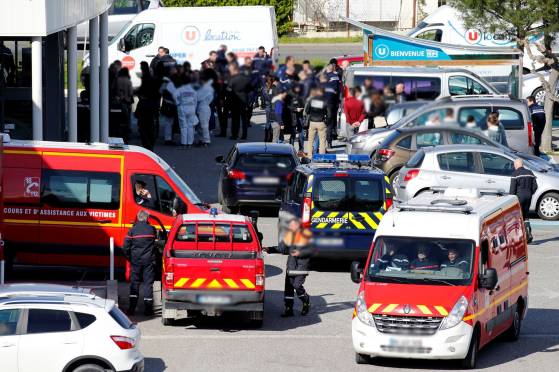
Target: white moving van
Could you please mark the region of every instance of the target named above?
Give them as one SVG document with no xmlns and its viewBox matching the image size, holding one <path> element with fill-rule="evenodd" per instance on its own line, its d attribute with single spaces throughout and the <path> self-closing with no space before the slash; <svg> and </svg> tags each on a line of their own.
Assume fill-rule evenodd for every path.
<svg viewBox="0 0 559 372">
<path fill-rule="evenodd" d="M 133 86 L 140 86 L 140 65 L 142 61 L 150 62 L 157 54 L 158 46 L 165 46 L 178 63 L 189 61 L 194 69 L 199 69 L 201 62 L 207 59 L 210 51 L 218 49 L 221 44 L 227 45 L 229 51 L 234 52 L 239 58 L 240 63 L 246 56 L 253 57 L 260 46 L 264 46 L 276 65 L 278 57 L 278 41 L 274 8 L 267 6 L 239 6 L 237 7 L 200 7 L 160 8 L 141 12 L 114 37 L 109 46 L 108 58 L 110 63 L 116 60 L 122 61 L 124 67 L 130 68 Z M 89 61 L 84 61 L 84 66 L 89 65 Z"/>
</svg>

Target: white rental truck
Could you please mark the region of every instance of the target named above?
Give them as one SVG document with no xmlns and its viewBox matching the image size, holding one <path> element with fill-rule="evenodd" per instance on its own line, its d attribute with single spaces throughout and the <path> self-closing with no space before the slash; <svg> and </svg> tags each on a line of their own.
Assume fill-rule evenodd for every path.
<svg viewBox="0 0 559 372">
<path fill-rule="evenodd" d="M 210 51 L 218 49 L 221 44 L 227 45 L 229 51 L 236 53 L 240 63 L 246 56 L 253 57 L 260 46 L 264 46 L 267 52 L 271 55 L 274 65 L 277 65 L 278 55 L 278 41 L 274 8 L 269 6 L 237 6 L 235 7 L 179 7 L 175 8 L 165 7 L 141 12 L 114 37 L 109 45 L 108 57 L 109 63 L 119 59 L 131 72 L 132 82 L 135 87 L 140 85 L 140 64 L 143 60 L 149 63 L 157 55 L 158 47 L 163 46 L 169 49 L 171 55 L 179 63 L 190 62 L 193 69 L 199 69 L 201 63 L 208 58 Z M 83 66 L 89 66 L 88 56 Z"/>
</svg>

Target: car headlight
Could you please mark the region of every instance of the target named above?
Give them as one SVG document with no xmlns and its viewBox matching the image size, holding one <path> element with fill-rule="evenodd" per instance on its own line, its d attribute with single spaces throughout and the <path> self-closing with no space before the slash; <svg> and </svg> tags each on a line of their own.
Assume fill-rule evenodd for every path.
<svg viewBox="0 0 559 372">
<path fill-rule="evenodd" d="M 356 310 L 358 319 L 365 324 L 370 326 L 375 327 L 375 325 L 374 320 L 372 315 L 368 310 L 365 300 L 364 292 L 360 292 L 357 299 L 356 306 Z"/>
<path fill-rule="evenodd" d="M 457 325 L 461 322 L 468 307 L 468 303 L 467 299 L 463 296 L 461 296 L 454 306 L 450 313 L 444 318 L 441 324 L 440 329 L 442 330 L 451 328 Z"/>
</svg>

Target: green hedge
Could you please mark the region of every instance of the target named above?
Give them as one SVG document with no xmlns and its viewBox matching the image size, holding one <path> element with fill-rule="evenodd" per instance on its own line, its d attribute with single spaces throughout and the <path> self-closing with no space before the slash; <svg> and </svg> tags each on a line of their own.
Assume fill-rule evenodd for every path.
<svg viewBox="0 0 559 372">
<path fill-rule="evenodd" d="M 164 4 L 169 7 L 206 6 L 236 6 L 259 5 L 267 5 L 275 7 L 277 26 L 277 31 L 280 36 L 289 33 L 293 27 L 292 21 L 294 5 L 294 0 L 165 0 Z"/>
</svg>

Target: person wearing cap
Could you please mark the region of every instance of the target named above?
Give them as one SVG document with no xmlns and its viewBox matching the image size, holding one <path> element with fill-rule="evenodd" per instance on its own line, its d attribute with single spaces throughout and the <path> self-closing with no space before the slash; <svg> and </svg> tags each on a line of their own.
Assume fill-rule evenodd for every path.
<svg viewBox="0 0 559 372">
<path fill-rule="evenodd" d="M 455 248 L 449 248 L 448 251 L 448 259 L 441 263 L 440 267 L 441 269 L 449 267 L 453 267 L 461 269 L 464 273 L 468 271 L 468 263 L 465 259 L 461 258 L 457 249 Z"/>
<path fill-rule="evenodd" d="M 420 246 L 417 251 L 417 258 L 412 261 L 410 265 L 410 269 L 415 270 L 436 270 L 440 267 L 437 263 L 429 258 L 429 249 L 424 246 Z"/>
<path fill-rule="evenodd" d="M 124 255 L 130 263 L 131 271 L 129 301 L 128 315 L 134 315 L 139 298 L 139 290 L 141 285 L 143 294 L 144 304 L 144 315 L 148 316 L 153 315 L 153 285 L 155 278 L 155 249 L 156 229 L 147 222 L 149 216 L 148 212 L 144 210 L 140 210 L 137 215 L 137 221 L 128 232 L 125 238 L 123 247 Z"/>
<path fill-rule="evenodd" d="M 290 317 L 294 315 L 293 309 L 294 305 L 294 295 L 296 294 L 303 304 L 301 312 L 303 316 L 308 314 L 311 306 L 310 297 L 303 286 L 309 269 L 309 262 L 313 252 L 311 241 L 312 237 L 312 232 L 308 229 L 302 228 L 299 220 L 295 218 L 288 222 L 287 230 L 280 244 L 279 249 L 288 252 L 289 256 L 287 260 L 284 293 L 284 301 L 285 307 L 284 312 L 280 315 L 283 317 Z"/>
</svg>

